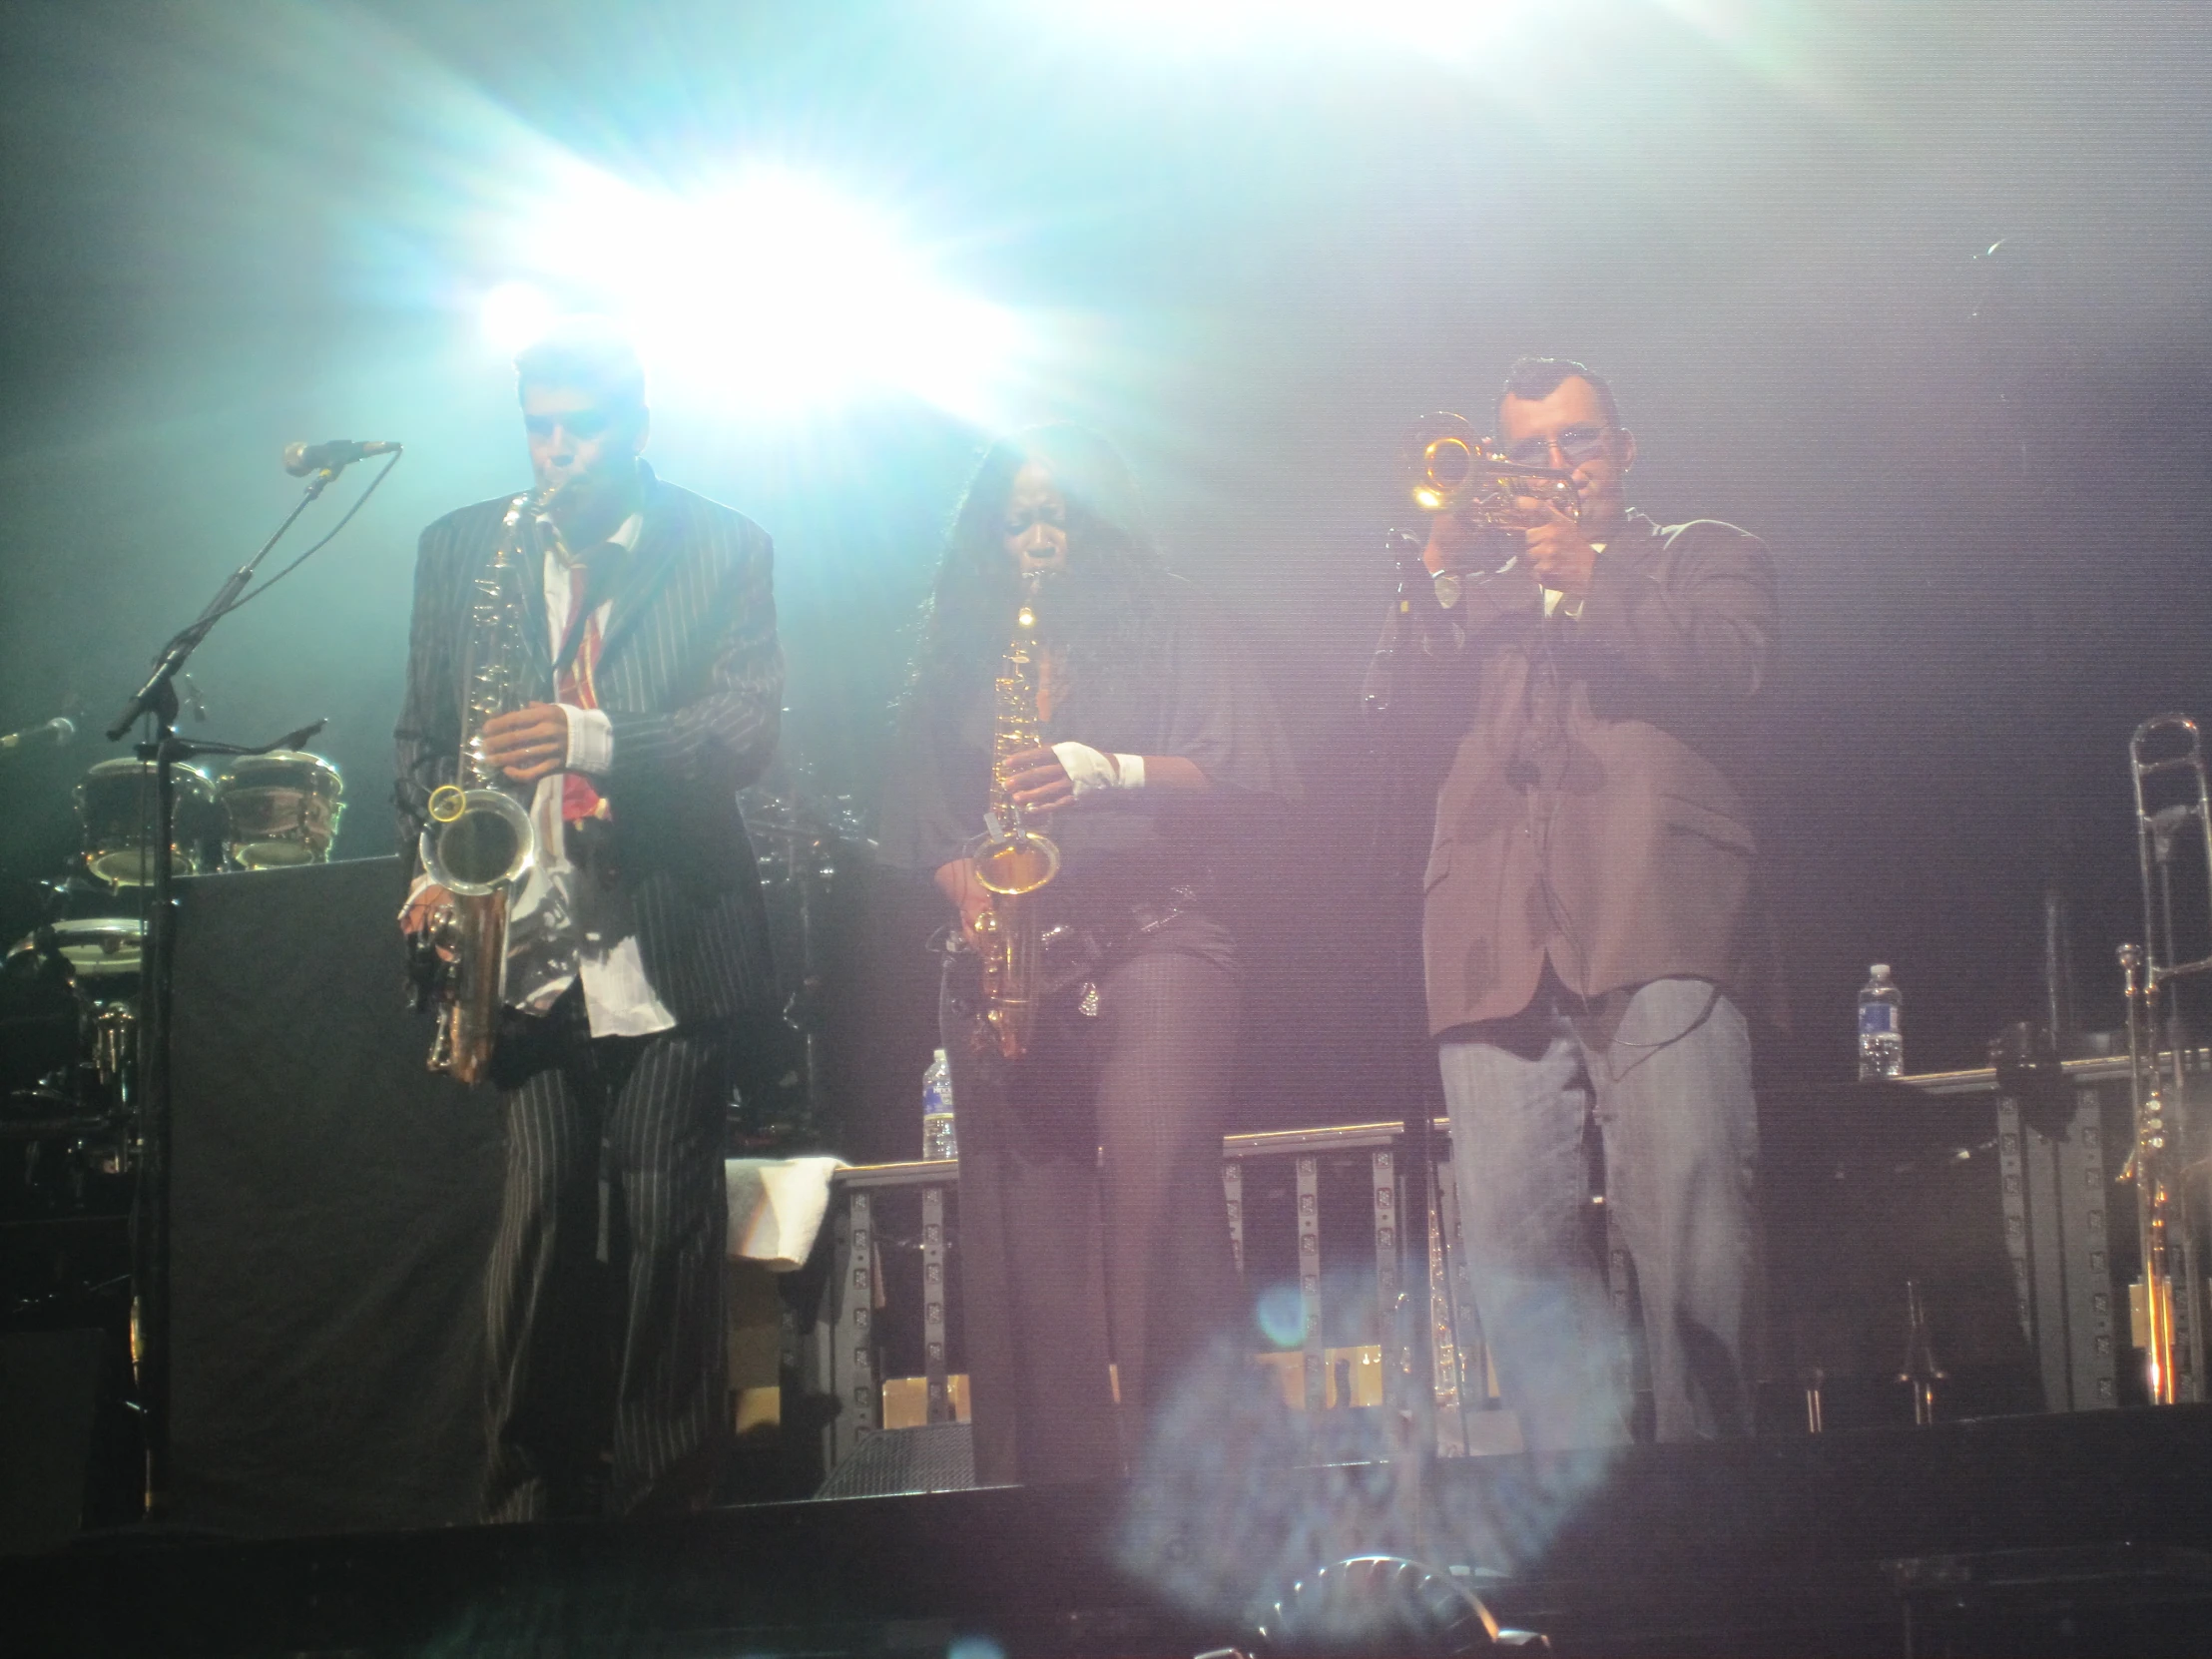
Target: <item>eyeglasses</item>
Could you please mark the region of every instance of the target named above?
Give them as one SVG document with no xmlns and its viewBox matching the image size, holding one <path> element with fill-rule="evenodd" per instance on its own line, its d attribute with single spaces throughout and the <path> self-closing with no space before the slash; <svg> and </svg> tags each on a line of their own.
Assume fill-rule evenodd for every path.
<svg viewBox="0 0 2212 1659">
<path fill-rule="evenodd" d="M 1567 427 L 1553 436 L 1531 436 L 1505 449 L 1505 458 L 1518 465 L 1544 466 L 1551 460 L 1553 443 L 1570 466 L 1596 457 L 1605 451 L 1611 427 L 1584 424 Z"/>
</svg>

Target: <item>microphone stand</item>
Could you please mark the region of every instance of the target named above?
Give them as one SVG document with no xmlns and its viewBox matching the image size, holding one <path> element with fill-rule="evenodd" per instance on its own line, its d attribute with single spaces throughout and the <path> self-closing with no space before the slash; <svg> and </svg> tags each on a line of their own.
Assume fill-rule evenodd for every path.
<svg viewBox="0 0 2212 1659">
<path fill-rule="evenodd" d="M 1403 1392 L 1397 1401 L 1384 1396 L 1399 1432 L 1393 1458 L 1401 1465 L 1393 1486 L 1406 1551 L 1418 1560 L 1425 1553 L 1427 1468 L 1436 1453 L 1435 1358 L 1428 1232 L 1432 1219 L 1440 1226 L 1432 1117 L 1426 1092 L 1409 1091 L 1399 1144 L 1407 1179 L 1398 1218 L 1398 1258 L 1409 1266 L 1399 1300 L 1397 1333 L 1383 1333 L 1393 1352 L 1385 1354 L 1385 1390 L 1395 1377 Z M 1405 873 L 1391 835 L 1420 804 L 1415 800 L 1417 768 L 1406 710 L 1406 657 L 1419 651 L 1414 612 L 1416 585 L 1427 581 L 1419 539 L 1395 528 L 1385 533 L 1385 547 L 1398 573 L 1393 610 L 1364 682 L 1361 696 L 1373 736 L 1372 753 L 1382 782 L 1371 831 L 1369 866 L 1394 887 Z"/>
<path fill-rule="evenodd" d="M 201 753 L 256 754 L 303 742 L 322 726 L 320 721 L 259 750 L 181 740 L 176 731 L 179 702 L 175 681 L 201 642 L 247 589 L 257 568 L 304 511 L 338 474 L 327 466 L 310 477 L 298 502 L 252 558 L 231 574 L 194 623 L 173 638 L 158 658 L 149 677 L 106 731 L 108 742 L 119 742 L 143 716 L 151 721 L 151 737 L 137 746 L 137 757 L 156 768 L 156 816 L 140 1016 L 140 1164 L 133 1220 L 132 1362 L 145 1447 L 145 1519 L 166 1519 L 171 1477 L 170 1190 L 172 1125 L 171 1018 L 174 965 L 174 912 L 175 763 Z"/>
</svg>

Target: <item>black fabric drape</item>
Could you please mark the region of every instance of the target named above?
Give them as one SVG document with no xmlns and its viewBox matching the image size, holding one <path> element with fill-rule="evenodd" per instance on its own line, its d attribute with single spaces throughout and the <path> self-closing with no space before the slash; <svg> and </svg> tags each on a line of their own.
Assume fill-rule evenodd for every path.
<svg viewBox="0 0 2212 1659">
<path fill-rule="evenodd" d="M 462 1088 L 424 1070 L 430 1023 L 407 1008 L 396 910 L 406 882 L 397 858 L 181 880 L 176 998 L 174 1187 L 174 1447 L 177 1520 L 190 1525 L 269 1534 L 440 1525 L 472 1520 L 482 1462 L 482 1274 L 498 1204 L 501 1141 L 496 1093 Z"/>
</svg>

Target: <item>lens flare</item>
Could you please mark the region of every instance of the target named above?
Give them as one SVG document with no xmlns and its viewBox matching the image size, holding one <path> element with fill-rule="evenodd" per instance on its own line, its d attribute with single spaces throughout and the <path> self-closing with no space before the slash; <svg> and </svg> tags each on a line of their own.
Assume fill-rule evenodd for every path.
<svg viewBox="0 0 2212 1659">
<path fill-rule="evenodd" d="M 1346 0 L 1130 0 L 1100 3 L 1071 7 L 1065 19 L 1103 36 L 1142 41 L 1151 53 L 1198 55 L 1366 51 L 1452 60 L 1476 50 L 1512 14 L 1511 0 L 1387 0 L 1382 4 L 1356 4 Z"/>
<path fill-rule="evenodd" d="M 508 281 L 493 287 L 484 297 L 480 309 L 483 337 L 492 348 L 506 355 L 513 355 L 543 335 L 558 317 L 558 307 L 550 296 L 528 282 Z"/>
<path fill-rule="evenodd" d="M 544 287 L 557 288 L 574 308 L 610 315 L 630 330 L 660 385 L 674 381 L 731 409 L 781 410 L 845 401 L 872 391 L 898 390 L 970 418 L 988 416 L 993 391 L 1027 346 L 1027 331 L 1015 314 L 946 281 L 930 257 L 905 236 L 897 215 L 848 198 L 806 175 L 766 167 L 750 171 L 725 188 L 685 196 L 647 191 L 580 164 L 571 164 L 516 239 L 516 249 L 545 285 L 518 279 L 500 284 L 486 300 L 486 334 L 497 324 L 509 336 L 549 321 L 554 309 Z"/>
<path fill-rule="evenodd" d="M 1297 1282 L 1283 1282 L 1266 1287 L 1256 1300 L 1255 1317 L 1262 1334 L 1279 1349 L 1295 1348 L 1304 1340 L 1305 1310 L 1302 1292 Z"/>
</svg>

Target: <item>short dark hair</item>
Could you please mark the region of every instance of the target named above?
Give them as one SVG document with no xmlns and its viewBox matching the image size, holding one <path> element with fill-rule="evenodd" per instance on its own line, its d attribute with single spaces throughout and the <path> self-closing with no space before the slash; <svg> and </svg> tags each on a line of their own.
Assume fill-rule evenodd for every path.
<svg viewBox="0 0 2212 1659">
<path fill-rule="evenodd" d="M 579 317 L 563 321 L 518 352 L 515 359 L 518 399 L 532 386 L 574 388 L 590 392 L 599 405 L 642 410 L 645 406 L 644 372 L 640 358 L 628 337 L 601 318 Z"/>
<path fill-rule="evenodd" d="M 1568 378 L 1581 378 L 1591 385 L 1598 397 L 1608 425 L 1618 428 L 1621 424 L 1613 392 L 1605 378 L 1582 363 L 1571 359 L 1522 355 L 1508 368 L 1498 401 L 1500 406 L 1507 397 L 1528 401 L 1538 400 L 1551 394 Z"/>
</svg>

